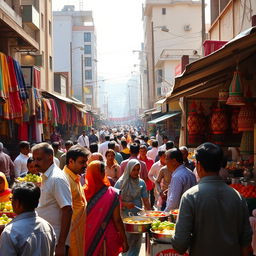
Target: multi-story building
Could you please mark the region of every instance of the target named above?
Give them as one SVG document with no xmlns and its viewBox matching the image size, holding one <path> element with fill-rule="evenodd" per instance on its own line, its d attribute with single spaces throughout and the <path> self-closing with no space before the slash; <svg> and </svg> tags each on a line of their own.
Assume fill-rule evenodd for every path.
<svg viewBox="0 0 256 256">
<path fill-rule="evenodd" d="M 0 0 L 0 51 L 18 60 L 22 66 L 30 66 L 33 70 L 34 66 L 40 73 L 40 86 L 42 90 L 53 91 L 53 81 L 52 58 L 52 0 L 47 0 L 43 1 L 37 0 Z"/>
<path fill-rule="evenodd" d="M 90 105 L 95 109 L 97 105 L 97 67 L 96 34 L 93 19 L 92 11 L 76 11 L 74 5 L 65 5 L 61 11 L 54 11 L 53 13 L 54 57 L 54 72 L 65 72 L 69 73 L 71 86 L 71 90 L 68 94 L 85 103 Z"/>
<path fill-rule="evenodd" d="M 183 0 L 146 0 L 145 3 L 143 12 L 144 28 L 144 48 L 142 52 L 144 53 L 144 59 L 140 63 L 146 63 L 146 67 L 142 68 L 143 88 L 148 88 L 148 93 L 144 93 L 143 99 L 144 103 L 148 101 L 147 107 L 153 107 L 154 102 L 161 97 L 166 95 L 167 92 L 172 91 L 174 82 L 175 75 L 179 74 L 179 66 L 182 55 L 188 55 L 190 60 L 193 61 L 199 58 L 202 52 L 202 36 L 201 27 L 202 29 L 201 1 Z M 144 73 L 146 69 L 147 74 Z"/>
<path fill-rule="evenodd" d="M 252 26 L 252 18 L 256 13 L 256 1 L 248 1 L 234 0 L 211 0 L 211 26 L 209 30 L 210 39 L 213 40 L 228 41 L 235 37 L 238 34 L 243 31 Z"/>
</svg>

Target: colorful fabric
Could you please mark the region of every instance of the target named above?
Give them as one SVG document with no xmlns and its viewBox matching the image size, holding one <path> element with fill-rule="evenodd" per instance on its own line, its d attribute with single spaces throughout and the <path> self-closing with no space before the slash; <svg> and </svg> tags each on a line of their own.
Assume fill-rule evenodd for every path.
<svg viewBox="0 0 256 256">
<path fill-rule="evenodd" d="M 0 178 L 3 179 L 4 183 L 4 191 L 0 192 L 0 203 L 3 202 L 5 202 L 10 201 L 11 191 L 11 189 L 9 189 L 7 180 L 5 174 L 2 172 L 0 172 Z"/>
<path fill-rule="evenodd" d="M 103 177 L 102 178 L 102 173 L 104 165 L 99 161 L 92 161 L 88 166 L 86 171 L 86 175 L 85 179 L 86 181 L 85 188 L 85 192 L 86 200 L 89 201 L 102 187 L 103 186 L 110 186 L 110 183 L 106 175 Z"/>
<path fill-rule="evenodd" d="M 20 98 L 23 100 L 28 99 L 28 94 L 27 94 L 25 82 L 23 74 L 21 68 L 19 64 L 16 60 L 13 59 L 14 69 L 15 69 L 16 77 L 18 83 Z"/>
<path fill-rule="evenodd" d="M 73 211 L 71 224 L 70 235 L 70 241 L 69 256 L 74 256 L 83 255 L 84 249 L 84 236 L 86 216 L 86 201 L 83 189 L 80 183 L 80 176 L 75 174 L 66 166 L 65 165 L 64 170 L 63 170 L 69 182 L 71 190 L 72 198 L 72 207 Z"/>
<path fill-rule="evenodd" d="M 117 231 L 112 218 L 113 213 L 115 208 L 118 206 L 119 202 L 118 194 L 113 187 L 108 187 L 103 185 L 99 191 L 94 195 L 88 203 L 87 208 L 87 215 L 85 237 L 85 251 L 84 255 L 89 256 L 105 255 L 108 256 L 115 256 L 119 255 L 122 251 L 122 240 L 119 233 Z"/>
</svg>

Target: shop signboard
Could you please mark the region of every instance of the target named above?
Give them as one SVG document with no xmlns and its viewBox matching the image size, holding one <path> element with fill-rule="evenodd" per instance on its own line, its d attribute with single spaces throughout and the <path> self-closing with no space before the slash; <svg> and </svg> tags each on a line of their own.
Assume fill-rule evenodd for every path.
<svg viewBox="0 0 256 256">
<path fill-rule="evenodd" d="M 156 254 L 156 256 L 188 256 L 190 255 L 186 253 L 181 255 L 182 254 L 178 254 L 176 250 L 175 252 L 175 250 L 171 248 L 171 249 L 164 250 Z"/>
</svg>

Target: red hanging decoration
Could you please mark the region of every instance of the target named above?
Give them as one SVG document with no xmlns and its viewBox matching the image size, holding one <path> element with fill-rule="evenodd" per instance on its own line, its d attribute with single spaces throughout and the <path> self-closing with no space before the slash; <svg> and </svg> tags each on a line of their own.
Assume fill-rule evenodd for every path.
<svg viewBox="0 0 256 256">
<path fill-rule="evenodd" d="M 228 120 L 227 115 L 225 110 L 219 106 L 220 107 L 216 107 L 218 108 L 213 109 L 213 112 L 211 118 L 211 125 L 212 133 L 215 134 L 223 134 L 227 131 L 228 127 Z"/>
<path fill-rule="evenodd" d="M 239 108 L 235 108 L 232 110 L 231 123 L 232 132 L 233 134 L 237 134 L 239 133 L 238 128 L 238 117 L 240 109 Z"/>
<path fill-rule="evenodd" d="M 197 108 L 197 106 L 195 102 L 193 102 L 190 107 L 190 111 L 188 115 L 187 121 L 188 139 L 189 144 L 197 144 L 198 139 L 198 135 L 199 137 L 201 131 L 200 128 L 200 117 L 196 110 Z"/>
</svg>

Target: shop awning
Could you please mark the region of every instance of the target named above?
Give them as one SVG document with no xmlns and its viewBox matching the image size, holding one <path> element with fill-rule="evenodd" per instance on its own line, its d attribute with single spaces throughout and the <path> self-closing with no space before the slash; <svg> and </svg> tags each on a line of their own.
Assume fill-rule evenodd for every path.
<svg viewBox="0 0 256 256">
<path fill-rule="evenodd" d="M 182 113 L 180 112 L 176 112 L 172 113 L 169 113 L 157 118 L 152 120 L 147 123 L 149 124 L 154 124 L 158 123 L 167 119 L 178 115 Z"/>
<path fill-rule="evenodd" d="M 241 63 L 253 54 L 256 54 L 256 27 L 253 27 L 243 32 L 229 42 L 221 48 L 215 52 L 192 63 L 186 66 L 186 68 L 182 75 L 175 78 L 175 83 L 173 91 L 167 94 L 168 101 L 172 101 L 181 97 L 185 96 L 190 95 L 195 92 L 204 90 L 218 86 L 222 83 L 227 79 L 227 74 L 230 74 L 235 68 L 237 59 Z"/>
<path fill-rule="evenodd" d="M 164 103 L 166 100 L 166 98 L 162 98 L 164 99 L 161 99 L 154 103 L 157 105 L 160 105 Z"/>
<path fill-rule="evenodd" d="M 145 110 L 144 113 L 145 114 L 150 114 L 158 109 L 154 108 L 150 108 L 152 109 Z"/>
</svg>

